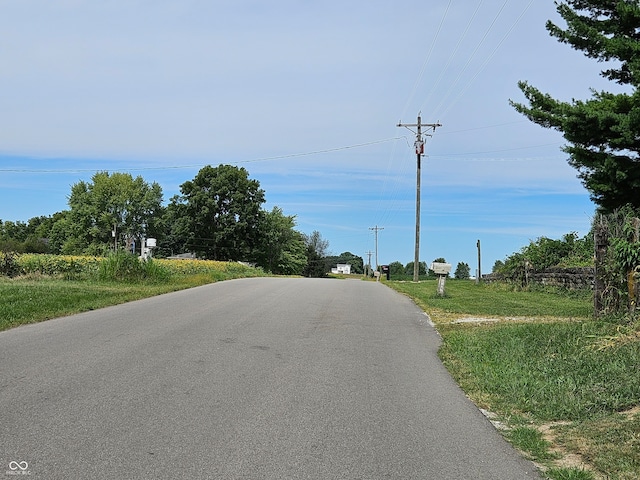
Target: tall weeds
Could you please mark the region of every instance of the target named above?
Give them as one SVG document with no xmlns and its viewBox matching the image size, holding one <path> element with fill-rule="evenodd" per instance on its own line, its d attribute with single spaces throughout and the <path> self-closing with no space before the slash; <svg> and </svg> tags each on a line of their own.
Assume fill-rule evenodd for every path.
<svg viewBox="0 0 640 480">
<path fill-rule="evenodd" d="M 168 280 L 172 275 L 169 270 L 150 259 L 145 261 L 141 260 L 135 255 L 122 251 L 108 255 L 101 263 L 98 270 L 98 279 L 102 281 L 135 282 L 144 280 L 157 281 L 159 282 Z"/>
</svg>

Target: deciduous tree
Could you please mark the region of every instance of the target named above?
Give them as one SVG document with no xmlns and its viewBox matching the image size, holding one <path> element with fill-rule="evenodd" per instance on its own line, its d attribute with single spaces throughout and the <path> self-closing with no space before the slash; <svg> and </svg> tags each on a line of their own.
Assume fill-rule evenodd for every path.
<svg viewBox="0 0 640 480">
<path fill-rule="evenodd" d="M 280 207 L 275 207 L 269 212 L 265 212 L 260 227 L 260 242 L 253 257 L 257 264 L 269 272 L 276 274 L 291 275 L 301 275 L 307 263 L 306 246 L 304 236 L 294 229 L 295 225 L 295 216 L 286 216 Z"/>
<path fill-rule="evenodd" d="M 389 264 L 390 276 L 400 276 L 405 275 L 405 271 L 404 267 L 402 263 L 398 261 L 394 261 Z"/>
<path fill-rule="evenodd" d="M 328 240 L 323 239 L 319 231 L 313 231 L 311 235 L 305 235 L 305 241 L 307 248 L 307 264 L 302 274 L 309 277 L 324 277 L 328 272 L 325 263 L 325 258 L 327 255 L 327 251 L 329 244 Z"/>
<path fill-rule="evenodd" d="M 180 187 L 182 195 L 173 198 L 174 208 L 178 211 L 181 222 L 180 228 L 186 236 L 186 248 L 202 257 L 215 260 L 249 260 L 258 245 L 259 229 L 263 214 L 260 206 L 265 202 L 264 193 L 257 180 L 250 179 L 246 169 L 228 165 L 213 167 L 209 165 L 202 168 L 193 180 L 183 183 Z"/>
<path fill-rule="evenodd" d="M 80 181 L 72 186 L 69 201 L 71 209 L 67 219 L 68 237 L 63 248 L 64 253 L 100 253 L 105 251 L 114 240 L 112 232 L 116 235 L 115 239 L 120 246 L 128 239 L 139 239 L 145 235 L 149 223 L 153 222 L 161 208 L 162 190 L 158 183 L 147 184 L 141 176 L 134 178 L 128 173 L 109 173 L 104 171 L 93 174 L 91 182 Z"/>
</svg>

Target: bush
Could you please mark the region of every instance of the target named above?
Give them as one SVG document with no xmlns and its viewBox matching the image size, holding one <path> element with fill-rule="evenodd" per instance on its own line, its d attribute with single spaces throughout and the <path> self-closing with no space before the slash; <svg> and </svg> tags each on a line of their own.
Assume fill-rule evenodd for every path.
<svg viewBox="0 0 640 480">
<path fill-rule="evenodd" d="M 530 273 L 541 272 L 550 267 L 561 267 L 565 268 L 593 266 L 593 255 L 594 247 L 592 234 L 579 239 L 576 233 L 572 232 L 563 236 L 559 241 L 545 237 L 541 237 L 524 247 L 520 251 L 509 256 L 504 262 L 498 261 L 494 264 L 493 271 L 510 281 L 518 283 L 524 286 L 528 283 L 527 278 Z"/>
<path fill-rule="evenodd" d="M 17 256 L 14 252 L 9 251 L 5 252 L 0 252 L 0 275 L 10 277 L 15 277 L 21 273 L 21 268 L 17 260 Z"/>
</svg>

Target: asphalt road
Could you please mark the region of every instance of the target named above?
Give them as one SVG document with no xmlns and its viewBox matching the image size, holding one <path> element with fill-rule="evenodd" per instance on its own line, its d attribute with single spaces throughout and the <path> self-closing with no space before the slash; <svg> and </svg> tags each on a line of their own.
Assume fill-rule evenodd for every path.
<svg viewBox="0 0 640 480">
<path fill-rule="evenodd" d="M 535 467 L 513 450 L 458 388 L 437 358 L 439 337 L 413 302 L 380 284 L 350 280 L 259 278 L 223 282 L 15 329 L 0 333 L 0 476 L 21 475 L 50 479 L 365 479 L 506 480 L 539 478 Z"/>
</svg>

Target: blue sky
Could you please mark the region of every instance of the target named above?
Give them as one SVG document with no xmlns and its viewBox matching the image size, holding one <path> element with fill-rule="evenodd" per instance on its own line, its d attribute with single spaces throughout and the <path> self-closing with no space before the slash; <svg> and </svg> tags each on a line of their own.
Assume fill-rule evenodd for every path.
<svg viewBox="0 0 640 480">
<path fill-rule="evenodd" d="M 612 89 L 598 74 L 603 66 L 551 38 L 543 27 L 548 18 L 563 26 L 551 0 L 317 1 L 114 0 L 102 2 L 85 0 L 0 0 L 0 219 L 20 221 L 65 210 L 71 186 L 101 170 L 129 172 L 162 186 L 166 202 L 205 165 L 226 163 L 246 168 L 266 192 L 267 210 L 276 205 L 297 218 L 297 228 L 306 234 L 318 229 L 334 254 L 349 251 L 364 258 L 376 249 L 372 227 L 378 226 L 378 262 L 414 261 L 416 163 L 413 132 L 395 125 L 415 122 L 419 112 L 424 122 L 443 124 L 427 141 L 422 171 L 421 261 L 443 257 L 454 265 L 466 261 L 474 272 L 477 265 L 476 240 L 482 241 L 482 273 L 488 273 L 494 264 L 540 236 L 558 238 L 571 231 L 586 235 L 595 208 L 562 151 L 562 135 L 533 125 L 509 106 L 509 99 L 523 101 L 517 82 L 523 79 L 558 99 L 589 98 L 591 89 Z"/>
</svg>

